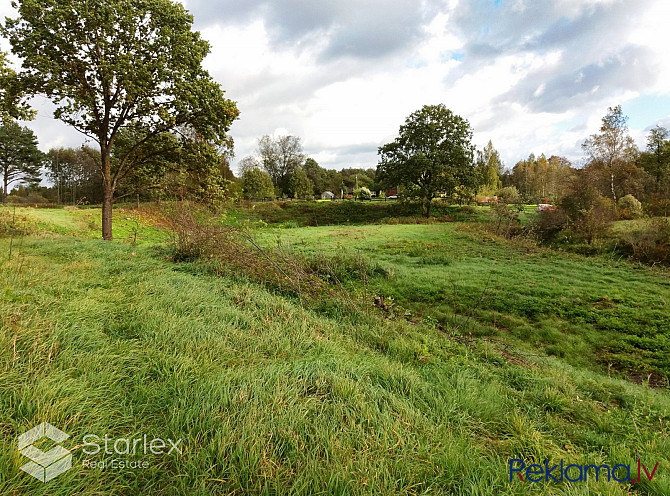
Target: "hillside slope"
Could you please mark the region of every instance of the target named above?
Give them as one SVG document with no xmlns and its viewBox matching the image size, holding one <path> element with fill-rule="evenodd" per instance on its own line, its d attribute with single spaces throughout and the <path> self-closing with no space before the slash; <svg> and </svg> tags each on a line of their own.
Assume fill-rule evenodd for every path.
<svg viewBox="0 0 670 496">
<path fill-rule="evenodd" d="M 63 236 L 16 239 L 12 259 L 7 261 L 9 240 L 0 238 L 0 494 L 60 495 L 83 494 L 195 494 L 387 494 L 584 494 L 670 494 L 670 396 L 665 390 L 655 390 L 569 366 L 558 358 L 522 355 L 482 341 L 461 345 L 435 326 L 385 319 L 373 313 L 303 307 L 252 282 L 212 276 L 195 264 L 174 264 L 162 250 Z M 511 458 L 579 464 L 637 464 L 638 457 L 650 468 L 660 462 L 652 482 L 625 483 L 590 480 L 571 483 L 510 481 L 508 462 Z M 16 451 L 16 436 L 45 420 L 72 435 L 62 446 L 73 451 L 73 468 L 44 485 L 18 469 L 27 460 Z M 181 439 L 182 455 L 85 455 L 81 439 L 91 432 L 101 437 Z M 144 469 L 84 468 L 84 461 L 114 458 L 149 462 Z"/>
</svg>

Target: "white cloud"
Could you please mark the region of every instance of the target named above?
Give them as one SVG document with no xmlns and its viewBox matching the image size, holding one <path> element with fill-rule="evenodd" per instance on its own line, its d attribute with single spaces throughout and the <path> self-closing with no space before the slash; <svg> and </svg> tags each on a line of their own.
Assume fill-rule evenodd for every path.
<svg viewBox="0 0 670 496">
<path fill-rule="evenodd" d="M 581 156 L 580 143 L 597 129 L 608 106 L 627 103 L 654 94 L 670 94 L 670 65 L 665 52 L 670 43 L 670 32 L 665 25 L 670 17 L 670 4 L 664 0 L 559 0 L 551 3 L 526 0 L 423 0 L 419 2 L 388 0 L 368 4 L 352 0 L 333 0 L 318 4 L 310 0 L 289 0 L 285 2 L 221 0 L 184 0 L 204 38 L 209 40 L 213 48 L 205 66 L 241 109 L 241 119 L 232 126 L 238 160 L 254 152 L 258 138 L 282 128 L 303 138 L 306 151 L 323 165 L 334 168 L 376 165 L 376 147 L 394 138 L 405 118 L 423 105 L 442 103 L 470 121 L 475 130 L 475 143 L 481 147 L 491 138 L 509 166 L 531 153 L 562 154 L 577 161 Z M 42 148 L 62 144 L 81 145 L 81 136 L 50 118 L 50 106 L 41 102 L 39 119 L 34 123 Z M 645 127 L 658 121 L 670 122 L 670 111 L 660 107 L 647 109 L 649 122 L 632 129 L 632 134 L 642 143 Z M 12 15 L 8 6 L 1 5 L 0 15 Z"/>
</svg>

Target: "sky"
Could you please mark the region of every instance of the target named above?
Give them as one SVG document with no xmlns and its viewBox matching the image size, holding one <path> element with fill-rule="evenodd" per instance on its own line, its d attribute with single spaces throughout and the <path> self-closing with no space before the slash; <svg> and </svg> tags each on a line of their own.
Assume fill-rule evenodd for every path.
<svg viewBox="0 0 670 496">
<path fill-rule="evenodd" d="M 508 168 L 531 153 L 565 156 L 578 166 L 583 159 L 581 144 L 591 134 L 596 133 L 608 108 L 620 104 L 629 118 L 630 132 L 642 149 L 649 129 L 659 124 L 670 128 L 670 59 L 665 55 L 670 44 L 670 1 L 658 0 L 180 0 L 194 16 L 194 26 L 212 46 L 204 65 L 242 112 L 229 132 L 235 141 L 235 164 L 256 151 L 258 139 L 264 135 L 290 134 L 301 137 L 305 153 L 327 168 L 376 167 L 378 147 L 394 139 L 408 115 L 426 105 L 443 104 L 469 121 L 474 131 L 474 144 L 482 149 L 490 139 Z M 56 146 L 80 146 L 85 137 L 52 118 L 53 106 L 43 98 L 34 100 L 39 118 L 28 124 L 36 133 L 43 151 Z M 15 15 L 8 0 L 0 0 L 0 18 Z M 1 40 L 0 49 L 9 50 L 8 42 Z"/>
</svg>

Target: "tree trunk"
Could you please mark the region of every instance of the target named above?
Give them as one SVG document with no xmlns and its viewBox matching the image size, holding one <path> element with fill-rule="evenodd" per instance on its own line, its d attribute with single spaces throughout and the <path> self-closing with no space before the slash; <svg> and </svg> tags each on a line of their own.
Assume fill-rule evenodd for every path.
<svg viewBox="0 0 670 496">
<path fill-rule="evenodd" d="M 614 174 L 613 170 L 611 170 L 611 175 L 610 173 L 611 179 L 611 190 L 615 207 L 616 207 L 617 201 L 617 197 L 616 197 L 614 181 L 615 181 Z"/>
<path fill-rule="evenodd" d="M 424 200 L 423 211 L 423 216 L 426 218 L 430 218 L 431 212 L 431 208 L 432 198 L 427 198 Z"/>
<path fill-rule="evenodd" d="M 113 193 L 113 188 L 111 176 L 111 150 L 101 147 L 103 175 L 103 193 L 102 216 L 102 236 L 104 240 L 112 241 L 113 237 L 112 232 Z"/>
<path fill-rule="evenodd" d="M 140 207 L 140 195 L 138 191 L 136 194 L 136 208 L 139 209 Z"/>
<path fill-rule="evenodd" d="M 3 196 L 2 201 L 3 205 L 6 205 L 7 203 L 7 198 L 8 190 L 7 192 L 8 186 L 8 181 L 6 173 L 4 176 L 4 181 Z"/>
</svg>

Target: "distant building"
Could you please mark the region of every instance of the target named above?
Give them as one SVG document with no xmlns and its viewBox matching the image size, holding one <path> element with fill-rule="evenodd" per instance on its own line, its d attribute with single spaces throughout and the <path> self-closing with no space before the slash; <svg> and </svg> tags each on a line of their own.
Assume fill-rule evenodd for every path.
<svg viewBox="0 0 670 496">
<path fill-rule="evenodd" d="M 321 194 L 321 199 L 324 200 L 333 200 L 335 199 L 335 195 L 333 192 L 329 191 L 326 191 Z"/>
</svg>

